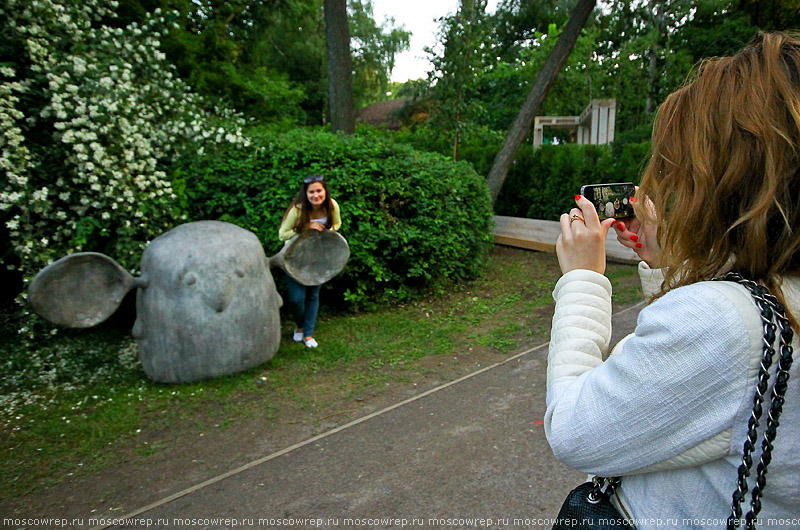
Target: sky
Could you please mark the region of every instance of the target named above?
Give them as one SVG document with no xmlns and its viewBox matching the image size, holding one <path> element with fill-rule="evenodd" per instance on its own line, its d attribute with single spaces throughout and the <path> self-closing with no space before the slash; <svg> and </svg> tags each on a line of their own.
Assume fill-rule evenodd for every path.
<svg viewBox="0 0 800 530">
<path fill-rule="evenodd" d="M 433 46 L 438 28 L 437 18 L 456 13 L 460 0 L 372 0 L 374 18 L 380 25 L 387 17 L 394 17 L 396 27 L 404 26 L 405 30 L 412 32 L 410 40 L 410 50 L 395 56 L 395 64 L 391 77 L 391 81 L 404 82 L 410 79 L 426 78 L 430 65 L 423 48 Z M 489 0 L 487 12 L 493 13 L 499 0 Z"/>
</svg>

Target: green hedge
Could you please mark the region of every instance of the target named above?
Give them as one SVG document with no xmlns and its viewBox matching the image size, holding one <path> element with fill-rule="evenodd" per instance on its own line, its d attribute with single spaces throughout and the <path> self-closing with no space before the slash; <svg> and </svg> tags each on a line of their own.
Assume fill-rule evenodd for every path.
<svg viewBox="0 0 800 530">
<path fill-rule="evenodd" d="M 499 215 L 555 220 L 574 205 L 574 197 L 584 184 L 619 182 L 638 182 L 651 148 L 648 141 L 623 145 L 583 145 L 571 144 L 543 146 L 535 151 L 522 147 L 508 175 L 495 204 L 495 212 Z"/>
<path fill-rule="evenodd" d="M 277 232 L 284 211 L 299 189 L 302 178 L 311 172 L 325 174 L 332 196 L 341 205 L 343 226 L 340 231 L 350 243 L 351 258 L 344 271 L 327 285 L 326 301 L 341 301 L 354 308 L 368 307 L 374 303 L 406 300 L 422 290 L 448 281 L 474 277 L 481 270 L 491 243 L 491 202 L 485 181 L 466 163 L 454 163 L 437 154 L 417 151 L 408 146 L 395 143 L 379 134 L 345 136 L 314 130 L 296 130 L 283 135 L 261 133 L 254 135 L 254 145 L 249 148 L 222 146 L 211 154 L 177 162 L 173 176 L 176 189 L 184 188 L 190 220 L 213 219 L 231 222 L 256 233 L 264 245 L 268 256 L 280 250 Z"/>
</svg>

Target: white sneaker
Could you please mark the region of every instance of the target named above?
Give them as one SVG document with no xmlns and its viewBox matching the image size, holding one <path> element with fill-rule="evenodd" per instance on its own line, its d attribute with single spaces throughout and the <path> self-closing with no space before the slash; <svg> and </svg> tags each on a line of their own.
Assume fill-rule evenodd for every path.
<svg viewBox="0 0 800 530">
<path fill-rule="evenodd" d="M 293 334 L 293 339 L 295 342 L 299 342 L 303 341 L 303 331 L 300 331 L 296 328 Z"/>
<path fill-rule="evenodd" d="M 304 339 L 305 346 L 310 348 L 314 348 L 318 347 L 318 344 L 316 340 L 312 337 Z"/>
</svg>

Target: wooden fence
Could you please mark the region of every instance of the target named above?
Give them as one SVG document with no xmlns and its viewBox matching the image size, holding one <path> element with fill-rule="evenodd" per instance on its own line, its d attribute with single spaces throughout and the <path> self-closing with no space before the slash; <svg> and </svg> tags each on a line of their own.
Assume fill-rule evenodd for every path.
<svg viewBox="0 0 800 530">
<path fill-rule="evenodd" d="M 502 216 L 494 216 L 494 225 L 493 234 L 495 243 L 498 244 L 546 252 L 555 253 L 555 244 L 560 232 L 560 224 L 556 221 L 550 221 Z M 620 244 L 617 239 L 613 229 L 609 231 L 606 243 L 607 259 L 615 262 L 636 263 L 640 261 L 636 253 Z"/>
</svg>

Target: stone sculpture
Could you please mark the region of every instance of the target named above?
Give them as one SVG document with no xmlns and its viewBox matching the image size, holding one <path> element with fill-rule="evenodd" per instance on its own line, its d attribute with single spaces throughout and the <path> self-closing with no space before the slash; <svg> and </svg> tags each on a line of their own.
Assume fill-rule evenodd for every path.
<svg viewBox="0 0 800 530">
<path fill-rule="evenodd" d="M 349 248 L 344 238 L 336 232 L 309 230 L 295 237 L 276 255 L 268 259 L 256 235 L 229 222 L 199 221 L 178 226 L 153 240 L 143 251 L 140 277 L 134 278 L 109 256 L 97 253 L 78 253 L 67 256 L 42 269 L 31 282 L 28 299 L 34 311 L 50 322 L 67 327 L 85 328 L 99 324 L 115 311 L 128 291 L 137 287 L 136 307 L 137 315 L 132 334 L 138 340 L 140 359 L 146 374 L 155 381 L 169 383 L 190 382 L 238 372 L 272 359 L 279 346 L 281 297 L 277 292 L 270 268 L 279 267 L 304 285 L 320 285 L 341 272 L 349 257 Z"/>
</svg>

